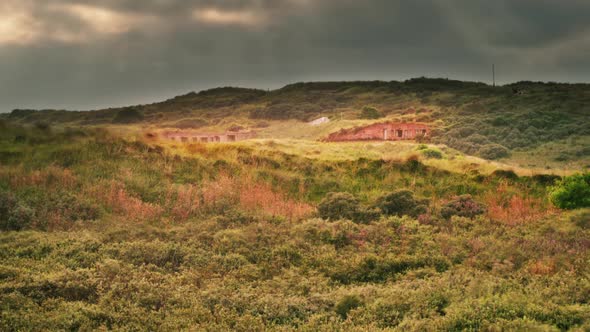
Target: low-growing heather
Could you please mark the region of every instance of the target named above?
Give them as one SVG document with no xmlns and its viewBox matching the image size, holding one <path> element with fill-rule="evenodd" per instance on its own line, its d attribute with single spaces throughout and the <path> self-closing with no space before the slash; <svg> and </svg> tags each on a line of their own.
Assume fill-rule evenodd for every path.
<svg viewBox="0 0 590 332">
<path fill-rule="evenodd" d="M 321 331 L 556 330 L 584 330 L 590 328 L 589 284 L 590 232 L 587 209 L 564 211 L 552 207 L 548 190 L 555 178 L 515 176 L 501 172 L 491 176 L 454 173 L 425 165 L 417 155 L 405 160 L 362 159 L 342 161 L 320 160 L 237 145 L 190 145 L 180 148 L 117 138 L 107 133 L 90 131 L 66 140 L 58 127 L 49 132 L 10 130 L 0 132 L 0 310 L 0 331 L 104 330 Z M 16 143 L 16 134 L 41 136 Z"/>
<path fill-rule="evenodd" d="M 445 218 L 449 219 L 453 216 L 458 216 L 462 217 L 473 218 L 484 213 L 485 213 L 485 206 L 482 204 L 474 200 L 471 195 L 464 195 L 458 196 L 447 202 L 442 206 L 441 211 L 441 215 Z"/>
</svg>

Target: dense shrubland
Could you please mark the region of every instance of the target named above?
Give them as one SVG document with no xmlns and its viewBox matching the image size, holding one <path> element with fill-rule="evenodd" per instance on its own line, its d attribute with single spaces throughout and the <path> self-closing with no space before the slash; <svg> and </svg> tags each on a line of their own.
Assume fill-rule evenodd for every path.
<svg viewBox="0 0 590 332">
<path fill-rule="evenodd" d="M 519 176 L 507 170 L 488 175 L 452 173 L 424 165 L 420 156 L 402 160 L 372 160 L 332 161 L 258 150 L 242 145 L 191 145 L 171 147 L 117 138 L 105 131 L 11 126 L 5 123 L 0 138 L 0 330 L 238 330 L 454 330 L 560 330 L 590 328 L 589 235 L 588 209 L 562 212 L 549 202 L 558 188 L 569 188 L 572 180 L 546 176 Z"/>
</svg>

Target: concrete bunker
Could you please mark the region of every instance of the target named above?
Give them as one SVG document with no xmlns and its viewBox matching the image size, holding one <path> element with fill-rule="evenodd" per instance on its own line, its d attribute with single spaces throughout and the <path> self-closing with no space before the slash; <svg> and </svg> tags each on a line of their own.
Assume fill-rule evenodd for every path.
<svg viewBox="0 0 590 332">
<path fill-rule="evenodd" d="M 168 132 L 164 132 L 162 136 L 168 139 L 185 143 L 211 143 L 234 142 L 255 138 L 257 134 L 253 131 L 218 133 L 206 134 L 208 133 L 200 133 L 188 131 L 170 131 Z"/>
<path fill-rule="evenodd" d="M 388 122 L 384 123 L 377 123 L 366 126 L 347 129 L 343 129 L 328 136 L 324 141 L 367 141 L 371 140 L 380 141 L 411 140 L 421 137 L 427 137 L 430 133 L 430 129 L 427 124 L 417 123 L 403 123 Z"/>
</svg>

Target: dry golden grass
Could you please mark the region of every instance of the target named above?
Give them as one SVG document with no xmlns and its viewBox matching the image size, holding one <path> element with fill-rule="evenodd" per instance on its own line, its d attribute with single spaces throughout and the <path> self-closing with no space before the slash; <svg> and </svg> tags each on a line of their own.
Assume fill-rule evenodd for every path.
<svg viewBox="0 0 590 332">
<path fill-rule="evenodd" d="M 258 130 L 258 139 L 249 140 L 235 143 L 209 143 L 205 146 L 197 144 L 188 145 L 163 139 L 146 139 L 144 135 L 148 132 L 158 134 L 163 130 L 154 126 L 108 126 L 110 132 L 130 140 L 140 140 L 152 144 L 160 145 L 177 154 L 188 156 L 199 154 L 206 154 L 211 149 L 217 149 L 221 146 L 233 145 L 249 147 L 262 151 L 275 151 L 317 159 L 333 161 L 344 160 L 355 160 L 359 158 L 393 160 L 404 160 L 417 152 L 418 143 L 412 141 L 390 142 L 373 141 L 369 142 L 319 142 L 320 139 L 337 130 L 350 127 L 394 119 L 392 117 L 376 120 L 338 120 L 319 126 L 311 126 L 304 122 L 294 120 L 282 121 L 268 121 L 269 127 Z M 439 159 L 431 159 L 421 158 L 421 161 L 427 165 L 452 172 L 461 173 L 476 171 L 482 174 L 490 174 L 497 169 L 511 170 L 521 176 L 531 176 L 535 174 L 543 174 L 570 175 L 580 170 L 575 165 L 550 168 L 544 165 L 532 166 L 523 165 L 523 154 L 516 153 L 514 159 L 505 159 L 501 161 L 492 161 L 467 155 L 443 145 L 428 145 L 429 147 L 441 150 L 445 153 L 445 158 Z M 197 129 L 204 132 L 224 131 L 223 124 Z M 248 123 L 253 121 L 248 119 L 230 119 L 225 122 L 238 123 Z"/>
<path fill-rule="evenodd" d="M 213 181 L 206 182 L 203 187 L 203 204 L 205 209 L 218 209 L 226 204 L 231 204 L 236 206 L 245 211 L 252 213 L 258 213 L 267 216 L 279 217 L 284 217 L 290 220 L 297 220 L 311 215 L 316 209 L 309 204 L 289 198 L 283 193 L 274 189 L 269 185 L 265 183 L 256 181 L 250 177 L 237 178 L 226 175 L 222 175 Z"/>
<path fill-rule="evenodd" d="M 156 220 L 163 215 L 164 210 L 160 205 L 143 201 L 139 198 L 128 193 L 122 183 L 116 181 L 112 181 L 105 186 L 95 186 L 88 189 L 87 195 L 106 206 L 110 207 L 116 215 L 123 217 L 126 221 L 139 222 Z"/>
</svg>

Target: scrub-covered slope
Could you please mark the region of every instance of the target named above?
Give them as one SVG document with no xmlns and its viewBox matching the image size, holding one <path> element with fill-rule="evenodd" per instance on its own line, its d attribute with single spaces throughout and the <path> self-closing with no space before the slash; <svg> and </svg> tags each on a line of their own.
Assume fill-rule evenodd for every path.
<svg viewBox="0 0 590 332">
<path fill-rule="evenodd" d="M 274 91 L 236 88 L 220 88 L 176 97 L 160 103 L 88 112 L 15 110 L 4 118 L 21 123 L 45 123 L 63 125 L 123 125 L 133 124 L 144 127 L 159 127 L 188 128 L 219 131 L 238 126 L 258 129 L 263 137 L 317 139 L 339 129 L 381 120 L 428 122 L 435 130 L 432 142 L 442 143 L 468 154 L 494 159 L 510 157 L 522 166 L 533 167 L 564 167 L 580 169 L 590 165 L 590 125 L 590 85 L 523 82 L 497 87 L 493 87 L 480 83 L 420 78 L 401 82 L 346 82 L 296 83 Z M 312 128 L 304 123 L 322 116 L 330 117 L 332 124 Z M 366 107 L 376 109 L 378 119 L 360 120 Z"/>
<path fill-rule="evenodd" d="M 260 141 L 225 144 L 172 144 L 138 137 L 123 139 L 101 128 L 67 129 L 40 127 L 29 128 L 3 124 L 0 141 L 0 330 L 149 330 L 326 331 L 349 330 L 563 330 L 590 327 L 589 286 L 588 282 L 590 251 L 588 210 L 560 211 L 549 202 L 548 189 L 558 178 L 546 175 L 520 176 L 502 169 L 486 175 L 474 169 L 456 172 L 439 169 L 437 162 L 460 163 L 460 155 L 452 150 L 406 143 L 364 143 L 334 146 L 310 141 L 311 146 L 298 146 L 298 141 Z"/>
</svg>

